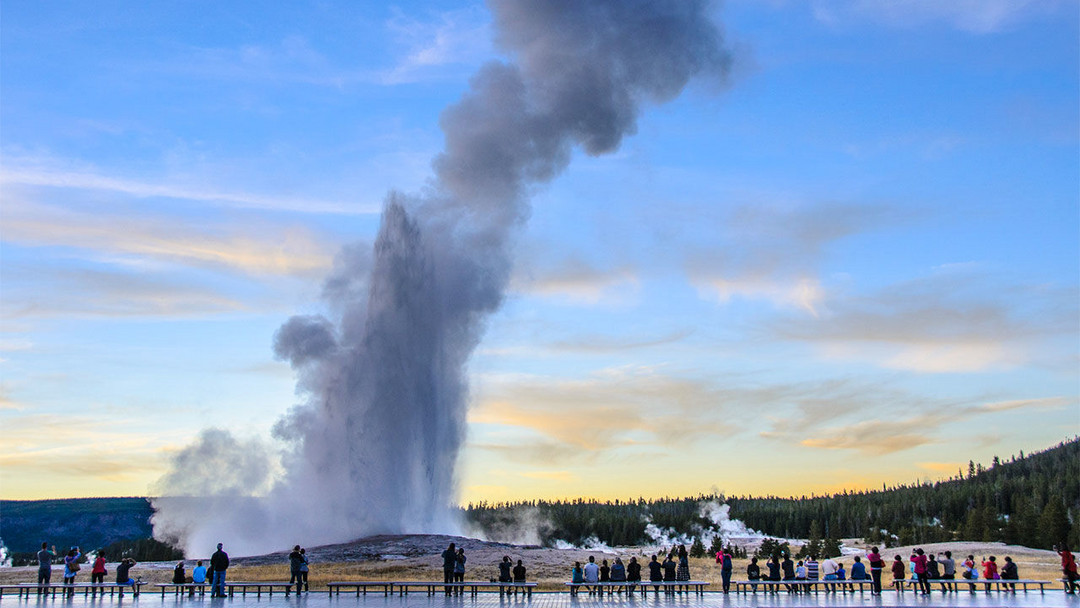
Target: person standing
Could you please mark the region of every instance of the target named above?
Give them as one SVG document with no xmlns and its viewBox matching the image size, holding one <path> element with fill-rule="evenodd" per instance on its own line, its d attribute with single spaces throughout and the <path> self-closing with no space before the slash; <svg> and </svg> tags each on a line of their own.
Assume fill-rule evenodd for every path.
<svg viewBox="0 0 1080 608">
<path fill-rule="evenodd" d="M 309 573 L 309 559 L 306 553 L 306 549 L 301 547 L 300 552 L 302 558 L 302 562 L 300 568 L 300 573 L 302 578 L 303 588 L 305 592 L 309 591 L 308 575 Z"/>
<path fill-rule="evenodd" d="M 104 555 L 99 549 L 94 561 L 91 573 L 91 584 L 103 584 L 107 573 L 106 566 L 106 560 Z M 96 589 L 92 589 L 92 593 L 96 593 Z"/>
<path fill-rule="evenodd" d="M 723 593 L 729 593 L 731 579 L 733 567 L 733 559 L 731 553 L 725 550 L 724 549 L 721 561 L 721 572 Z"/>
<path fill-rule="evenodd" d="M 927 565 L 928 560 L 922 548 L 918 548 L 910 558 L 913 565 L 913 573 L 918 581 L 918 586 L 923 595 L 929 595 L 931 590 L 929 580 L 929 574 Z"/>
<path fill-rule="evenodd" d="M 871 552 L 867 555 L 867 559 L 870 570 L 872 591 L 872 595 L 880 595 L 882 592 L 881 581 L 882 571 L 885 565 L 882 557 L 879 552 L 878 547 L 872 547 Z"/>
<path fill-rule="evenodd" d="M 290 566 L 290 585 L 296 583 L 296 592 L 298 596 L 301 592 L 303 587 L 301 571 L 301 567 L 304 558 L 300 551 L 300 546 L 296 544 L 288 557 Z"/>
<path fill-rule="evenodd" d="M 449 585 L 454 582 L 454 571 L 456 562 L 457 554 L 455 543 L 451 542 L 448 547 L 441 555 L 443 559 L 444 585 L 445 593 L 447 596 L 451 595 L 452 589 Z"/>
<path fill-rule="evenodd" d="M 70 549 L 64 560 L 64 585 L 69 587 L 67 591 L 67 597 L 74 597 L 74 585 L 76 575 L 80 568 L 78 561 L 82 554 L 77 546 Z"/>
<path fill-rule="evenodd" d="M 51 552 L 48 548 L 47 542 L 42 542 L 41 546 L 41 550 L 37 553 L 37 557 L 39 566 L 38 571 L 38 595 L 43 594 L 50 584 L 51 578 L 51 566 L 56 557 L 55 546 L 53 546 Z"/>
<path fill-rule="evenodd" d="M 226 572 L 229 565 L 229 561 L 228 554 L 223 551 L 223 543 L 218 543 L 216 552 L 211 556 L 212 588 L 212 592 L 211 597 L 217 597 L 222 598 L 226 597 L 225 590 Z"/>
<path fill-rule="evenodd" d="M 811 554 L 806 558 L 804 565 L 807 571 L 806 579 L 809 581 L 816 582 L 819 580 L 819 564 L 816 559 L 816 555 Z M 809 587 L 805 588 L 809 590 Z"/>
<path fill-rule="evenodd" d="M 678 563 L 676 575 L 676 581 L 689 581 L 690 577 L 688 559 L 688 553 L 684 545 L 680 545 L 678 551 Z"/>
<path fill-rule="evenodd" d="M 455 559 L 454 576 L 454 583 L 464 584 L 465 567 L 467 559 L 463 548 L 459 548 Z M 462 595 L 465 587 L 461 586 L 456 589 L 457 595 Z"/>
</svg>

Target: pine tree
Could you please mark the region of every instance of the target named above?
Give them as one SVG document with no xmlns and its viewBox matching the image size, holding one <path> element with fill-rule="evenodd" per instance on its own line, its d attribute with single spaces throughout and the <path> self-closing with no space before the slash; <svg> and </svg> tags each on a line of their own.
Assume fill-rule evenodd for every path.
<svg viewBox="0 0 1080 608">
<path fill-rule="evenodd" d="M 713 537 L 709 550 L 709 553 L 714 556 L 723 549 L 723 540 L 722 535 L 718 534 Z"/>
<path fill-rule="evenodd" d="M 1039 519 L 1038 534 L 1040 548 L 1049 549 L 1056 545 L 1067 545 L 1070 525 L 1065 511 L 1059 498 L 1054 495 L 1048 502 Z"/>
<path fill-rule="evenodd" d="M 695 538 L 689 551 L 689 556 L 699 558 L 705 556 L 705 548 L 703 543 L 700 537 L 695 537 Z"/>
</svg>

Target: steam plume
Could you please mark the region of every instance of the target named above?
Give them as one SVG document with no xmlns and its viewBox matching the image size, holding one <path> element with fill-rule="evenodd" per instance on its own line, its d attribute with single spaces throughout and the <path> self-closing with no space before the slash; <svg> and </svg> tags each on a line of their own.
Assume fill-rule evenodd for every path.
<svg viewBox="0 0 1080 608">
<path fill-rule="evenodd" d="M 512 58 L 512 63 L 493 62 L 479 69 L 464 97 L 441 115 L 446 150 L 433 160 L 434 177 L 423 196 L 389 195 L 372 255 L 353 249 L 344 251 L 324 293 L 333 317 L 293 317 L 275 334 L 275 354 L 291 363 L 299 377 L 298 391 L 307 399 L 276 424 L 275 434 L 289 446 L 281 458 L 282 475 L 262 498 L 238 501 L 207 483 L 197 487 L 212 493 L 199 498 L 178 498 L 185 488 L 169 482 L 199 474 L 185 465 L 216 460 L 199 445 L 197 458 L 181 456 L 160 490 L 165 497 L 155 500 L 155 536 L 182 543 L 191 554 L 205 554 L 220 539 L 240 554 L 348 539 L 371 533 L 454 531 L 455 461 L 463 440 L 467 397 L 466 364 L 483 333 L 485 318 L 500 306 L 511 269 L 509 242 L 528 215 L 528 190 L 555 177 L 568 163 L 575 143 L 594 156 L 617 149 L 624 136 L 634 133 L 641 104 L 665 102 L 677 95 L 694 75 L 707 74 L 722 82 L 730 63 L 717 27 L 709 20 L 705 1 L 656 2 L 652 0 L 491 0 L 498 45 Z"/>
</svg>

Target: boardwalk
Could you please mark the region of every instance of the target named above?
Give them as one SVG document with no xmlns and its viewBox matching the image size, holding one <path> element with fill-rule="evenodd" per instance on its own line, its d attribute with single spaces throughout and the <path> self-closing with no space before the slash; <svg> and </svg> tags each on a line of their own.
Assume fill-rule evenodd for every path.
<svg viewBox="0 0 1080 608">
<path fill-rule="evenodd" d="M 887 592 L 879 598 L 866 595 L 823 594 L 816 597 L 779 595 L 773 596 L 750 596 L 709 592 L 701 596 L 686 594 L 669 597 L 606 597 L 602 599 L 584 594 L 571 598 L 568 593 L 534 593 L 532 597 L 501 597 L 496 593 L 450 598 L 439 595 L 430 597 L 423 593 L 385 597 L 380 593 L 358 598 L 350 594 L 331 598 L 324 592 L 286 597 L 282 595 L 226 599 L 176 597 L 168 594 L 164 599 L 157 593 L 145 593 L 137 598 L 111 599 L 92 598 L 50 599 L 3 597 L 2 604 L 8 608 L 104 608 L 128 606 L 143 608 L 607 608 L 669 608 L 787 607 L 833 606 L 846 607 L 885 607 L 908 606 L 923 608 L 943 606 L 954 607 L 987 607 L 991 606 L 1080 608 L 1080 598 L 1066 595 L 1057 589 L 1041 595 L 1037 592 L 1025 594 L 935 594 L 926 598 L 909 593 L 901 595 Z"/>
</svg>

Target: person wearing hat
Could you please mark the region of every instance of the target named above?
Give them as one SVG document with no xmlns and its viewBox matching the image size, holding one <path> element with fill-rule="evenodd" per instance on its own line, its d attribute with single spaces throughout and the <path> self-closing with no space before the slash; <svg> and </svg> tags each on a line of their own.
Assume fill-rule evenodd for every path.
<svg viewBox="0 0 1080 608">
<path fill-rule="evenodd" d="M 227 553 L 223 551 L 223 543 L 217 543 L 217 550 L 211 557 L 211 570 L 213 574 L 212 581 L 212 592 L 211 597 L 218 597 L 222 598 L 226 597 L 225 588 L 226 571 L 229 565 L 229 559 Z"/>
</svg>

